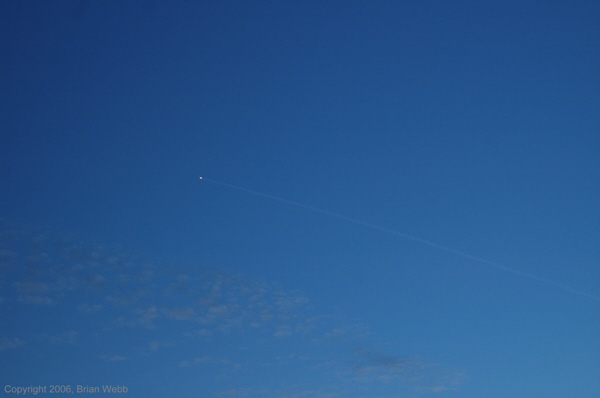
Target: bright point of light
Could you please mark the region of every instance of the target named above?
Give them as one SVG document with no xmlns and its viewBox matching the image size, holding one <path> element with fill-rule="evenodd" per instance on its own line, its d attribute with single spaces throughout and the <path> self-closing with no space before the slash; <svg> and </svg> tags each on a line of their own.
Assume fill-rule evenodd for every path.
<svg viewBox="0 0 600 398">
<path fill-rule="evenodd" d="M 201 180 L 204 178 L 201 176 L 198 178 Z"/>
</svg>

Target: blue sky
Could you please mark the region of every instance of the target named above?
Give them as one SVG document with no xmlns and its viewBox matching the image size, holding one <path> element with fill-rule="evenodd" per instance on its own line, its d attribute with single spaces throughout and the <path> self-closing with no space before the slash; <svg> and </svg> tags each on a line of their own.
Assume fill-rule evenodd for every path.
<svg viewBox="0 0 600 398">
<path fill-rule="evenodd" d="M 0 381 L 3 387 L 41 385 L 127 385 L 129 396 L 232 397 L 598 397 L 600 365 L 600 133 L 600 4 L 590 1 L 562 2 L 413 1 L 399 2 L 328 1 L 312 2 L 4 1 L 0 6 L 2 144 L 0 148 Z"/>
</svg>

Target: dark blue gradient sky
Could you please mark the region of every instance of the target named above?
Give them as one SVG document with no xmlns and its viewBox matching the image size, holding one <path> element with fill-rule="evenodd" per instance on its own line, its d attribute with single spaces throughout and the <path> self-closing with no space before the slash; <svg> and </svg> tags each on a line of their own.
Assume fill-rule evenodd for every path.
<svg viewBox="0 0 600 398">
<path fill-rule="evenodd" d="M 5 1 L 0 4 L 0 62 L 2 141 L 0 150 L 0 383 L 4 386 L 124 384 L 132 397 L 495 397 L 595 398 L 600 396 L 600 182 L 600 6 L 598 2 L 380 1 L 171 1 Z"/>
</svg>

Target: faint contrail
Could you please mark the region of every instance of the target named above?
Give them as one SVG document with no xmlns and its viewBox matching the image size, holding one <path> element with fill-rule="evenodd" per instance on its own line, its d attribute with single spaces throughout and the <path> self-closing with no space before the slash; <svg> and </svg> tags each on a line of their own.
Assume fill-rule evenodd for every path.
<svg viewBox="0 0 600 398">
<path fill-rule="evenodd" d="M 356 219 L 326 210 L 301 203 L 260 192 L 204 177 L 199 177 L 200 180 L 206 181 L 240 191 L 298 207 L 314 212 L 319 213 L 342 220 L 386 233 L 408 240 L 416 242 L 477 262 L 523 277 L 547 284 L 547 285 L 556 287 L 573 294 L 579 295 L 596 301 L 600 301 L 600 297 L 596 295 L 570 287 L 570 286 L 532 274 L 514 269 L 498 263 L 476 256 L 420 238 L 367 222 Z"/>
</svg>

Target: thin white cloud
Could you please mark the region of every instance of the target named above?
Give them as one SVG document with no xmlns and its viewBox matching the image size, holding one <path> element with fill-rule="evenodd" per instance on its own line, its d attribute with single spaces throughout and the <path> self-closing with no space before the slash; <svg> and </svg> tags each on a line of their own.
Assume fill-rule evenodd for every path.
<svg viewBox="0 0 600 398">
<path fill-rule="evenodd" d="M 56 302 L 51 297 L 47 296 L 41 296 L 23 295 L 19 295 L 17 301 L 21 303 L 37 305 L 46 306 L 50 306 L 54 304 Z"/>
<path fill-rule="evenodd" d="M 155 328 L 154 321 L 159 315 L 159 311 L 155 305 L 153 305 L 143 308 L 135 308 L 132 312 L 138 316 L 136 320 L 138 324 L 151 329 Z"/>
<path fill-rule="evenodd" d="M 99 355 L 99 359 L 100 358 L 106 362 L 117 362 L 126 361 L 128 358 L 126 356 L 117 354 L 103 354 Z"/>
<path fill-rule="evenodd" d="M 161 342 L 155 340 L 150 342 L 149 345 L 148 349 L 151 351 L 156 351 L 160 348 L 161 344 Z"/>
<path fill-rule="evenodd" d="M 18 338 L 0 339 L 0 351 L 31 344 L 77 343 L 78 349 L 93 352 L 93 356 L 108 362 L 118 362 L 138 357 L 153 358 L 164 356 L 172 358 L 171 366 L 184 368 L 196 366 L 200 369 L 235 370 L 266 372 L 283 365 L 326 376 L 339 383 L 339 388 L 318 388 L 317 384 L 304 388 L 282 384 L 279 388 L 250 386 L 222 390 L 220 396 L 301 397 L 307 396 L 332 397 L 351 390 L 355 386 L 382 383 L 408 384 L 414 391 L 439 392 L 458 388 L 464 377 L 461 373 L 417 358 L 374 353 L 366 350 L 350 355 L 344 354 L 341 346 L 354 344 L 369 337 L 369 329 L 359 321 L 331 317 L 311 307 L 312 303 L 300 292 L 287 290 L 277 284 L 233 274 L 216 269 L 174 269 L 135 259 L 116 250 L 96 245 L 86 245 L 48 234 L 32 234 L 23 229 L 11 232 L 0 228 L 0 280 L 4 281 L 3 298 L 24 313 L 40 309 L 33 306 L 46 306 L 64 319 L 87 326 L 74 331 L 73 326 L 65 323 L 63 331 L 53 336 L 27 335 L 25 330 Z M 131 351 L 99 355 L 96 347 L 112 341 L 127 342 Z M 254 364 L 244 362 L 247 351 L 271 356 L 270 363 Z M 231 343 L 232 339 L 244 342 L 243 346 Z M 57 321 L 54 327 L 59 329 L 62 325 Z"/>
<path fill-rule="evenodd" d="M 206 355 L 195 357 L 190 360 L 184 360 L 179 363 L 179 367 L 189 367 L 195 365 L 216 365 L 220 367 L 226 367 L 230 369 L 235 370 L 239 369 L 241 365 L 228 359 L 224 358 L 220 358 Z"/>
<path fill-rule="evenodd" d="M 19 338 L 12 338 L 2 337 L 4 338 L 0 338 L 0 351 L 3 351 L 9 349 L 14 349 L 22 346 L 25 345 L 25 342 Z"/>
<path fill-rule="evenodd" d="M 464 372 L 454 369 L 425 361 L 416 357 L 408 356 L 399 356 L 374 353 L 362 347 L 357 348 L 358 362 L 354 367 L 356 379 L 360 381 L 370 381 L 377 380 L 385 382 L 396 380 L 400 381 L 408 386 L 415 391 L 440 392 L 458 388 L 465 378 Z"/>
<path fill-rule="evenodd" d="M 82 303 L 78 305 L 77 306 L 77 310 L 82 313 L 88 314 L 92 314 L 100 311 L 103 309 L 103 305 L 98 303 L 94 304 L 86 303 Z"/>
<path fill-rule="evenodd" d="M 36 340 L 51 344 L 76 344 L 80 335 L 80 332 L 73 330 L 69 330 L 67 331 L 53 335 L 46 333 L 42 333 L 33 336 Z"/>
<path fill-rule="evenodd" d="M 192 320 L 196 319 L 197 315 L 193 308 L 189 307 L 183 308 L 169 308 L 163 309 L 163 313 L 169 318 L 177 320 Z"/>
</svg>

